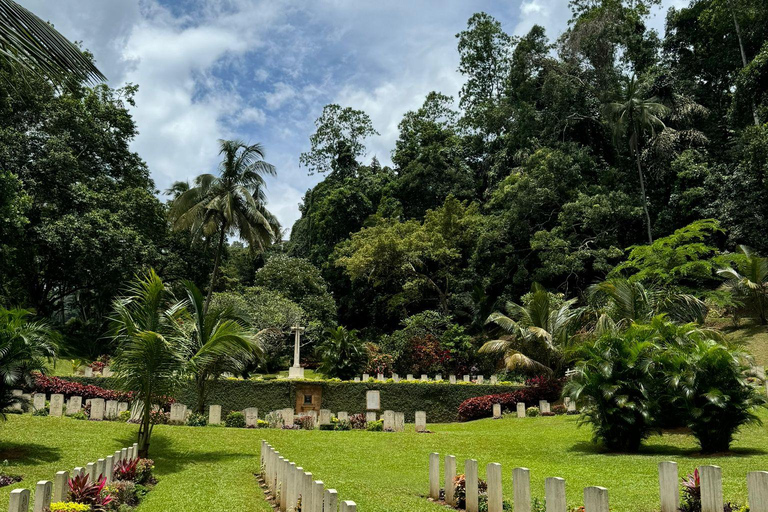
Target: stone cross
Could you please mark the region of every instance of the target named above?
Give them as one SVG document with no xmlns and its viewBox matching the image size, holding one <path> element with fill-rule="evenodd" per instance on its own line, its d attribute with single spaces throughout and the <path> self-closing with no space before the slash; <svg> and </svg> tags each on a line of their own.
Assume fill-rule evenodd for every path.
<svg viewBox="0 0 768 512">
<path fill-rule="evenodd" d="M 300 342 L 301 334 L 304 333 L 305 329 L 297 324 L 290 329 L 294 334 L 294 358 L 293 367 L 298 368 L 300 367 Z"/>
</svg>

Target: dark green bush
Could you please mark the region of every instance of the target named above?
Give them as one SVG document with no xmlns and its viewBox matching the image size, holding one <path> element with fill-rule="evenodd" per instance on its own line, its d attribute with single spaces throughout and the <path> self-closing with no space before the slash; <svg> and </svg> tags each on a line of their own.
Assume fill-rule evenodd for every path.
<svg viewBox="0 0 768 512">
<path fill-rule="evenodd" d="M 246 425 L 245 417 L 244 414 L 238 411 L 233 411 L 226 416 L 225 423 L 226 427 L 239 428 L 244 428 Z"/>
<path fill-rule="evenodd" d="M 320 424 L 319 426 L 319 430 L 329 431 L 336 430 L 336 425 L 332 423 L 328 423 L 330 424 Z"/>
<path fill-rule="evenodd" d="M 197 413 L 191 413 L 188 417 L 186 421 L 186 425 L 196 427 L 202 427 L 207 425 L 207 418 L 205 415 Z"/>
</svg>

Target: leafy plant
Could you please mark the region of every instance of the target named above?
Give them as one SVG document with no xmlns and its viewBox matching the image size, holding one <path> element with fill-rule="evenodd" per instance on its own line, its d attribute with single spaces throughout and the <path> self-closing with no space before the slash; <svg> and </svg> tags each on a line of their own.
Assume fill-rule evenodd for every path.
<svg viewBox="0 0 768 512">
<path fill-rule="evenodd" d="M 681 491 L 682 501 L 680 508 L 680 512 L 701 512 L 701 492 L 699 472 L 697 467 L 693 474 L 689 474 L 683 478 L 681 483 L 682 493 Z"/>
<path fill-rule="evenodd" d="M 350 421 L 348 420 L 339 420 L 336 424 L 335 429 L 341 431 L 347 431 L 352 429 L 352 425 Z"/>
<path fill-rule="evenodd" d="M 203 414 L 196 413 L 192 413 L 187 417 L 186 424 L 187 426 L 198 427 L 202 427 L 206 426 L 208 421 L 206 416 Z"/>
<path fill-rule="evenodd" d="M 366 426 L 366 430 L 369 431 L 382 431 L 383 429 L 383 420 L 375 420 L 377 421 L 367 422 Z"/>
<path fill-rule="evenodd" d="M 366 418 L 365 414 L 359 413 L 361 414 L 354 414 L 349 416 L 349 421 L 352 429 L 360 430 L 365 428 L 366 424 Z"/>
<path fill-rule="evenodd" d="M 539 407 L 533 406 L 532 407 L 528 407 L 526 410 L 526 416 L 531 417 L 536 417 L 540 415 L 541 413 Z"/>
<path fill-rule="evenodd" d="M 456 500 L 456 504 L 459 509 L 466 509 L 466 481 L 465 474 L 458 474 L 454 479 L 454 496 Z M 478 478 L 478 494 L 487 494 L 487 483 L 483 480 Z"/>
<path fill-rule="evenodd" d="M 138 459 L 135 472 L 135 482 L 137 485 L 137 492 L 144 492 L 142 485 L 154 484 L 155 480 L 153 476 L 154 462 L 152 459 L 144 458 Z"/>
<path fill-rule="evenodd" d="M 225 424 L 227 427 L 238 428 L 245 428 L 246 424 L 245 417 L 243 413 L 238 411 L 231 411 L 227 416 L 225 420 Z"/>
<path fill-rule="evenodd" d="M 735 266 L 737 268 L 727 267 L 719 270 L 718 274 L 727 279 L 726 285 L 733 293 L 735 298 L 741 300 L 746 304 L 750 306 L 758 317 L 762 325 L 768 324 L 768 258 L 759 256 L 746 246 L 740 245 L 742 256 Z"/>
<path fill-rule="evenodd" d="M 132 459 L 125 459 L 121 460 L 114 465 L 114 477 L 116 480 L 129 481 L 136 481 L 136 476 L 137 468 L 140 458 L 134 458 Z"/>
<path fill-rule="evenodd" d="M 82 503 L 72 502 L 54 502 L 50 504 L 49 509 L 50 512 L 87 512 L 91 510 L 90 505 Z"/>
<path fill-rule="evenodd" d="M 68 496 L 68 500 L 75 502 L 89 505 L 93 511 L 103 511 L 106 506 L 113 500 L 112 496 L 105 492 L 106 482 L 106 478 L 102 477 L 97 483 L 90 483 L 88 475 L 84 474 L 69 479 L 68 483 L 69 489 Z"/>
<path fill-rule="evenodd" d="M 321 361 L 319 371 L 329 377 L 349 380 L 359 372 L 366 363 L 367 355 L 365 344 L 358 338 L 356 330 L 349 330 L 342 326 L 326 329 L 326 338 L 317 348 L 316 352 Z"/>
</svg>

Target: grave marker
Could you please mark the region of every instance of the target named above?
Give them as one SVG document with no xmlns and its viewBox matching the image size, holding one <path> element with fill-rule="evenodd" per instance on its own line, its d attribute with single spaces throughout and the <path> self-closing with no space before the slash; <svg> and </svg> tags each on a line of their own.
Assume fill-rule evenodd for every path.
<svg viewBox="0 0 768 512">
<path fill-rule="evenodd" d="M 404 425 L 405 421 L 403 412 L 395 412 L 395 416 L 394 420 L 395 424 L 395 431 L 398 432 L 403 432 L 404 430 Z"/>
<path fill-rule="evenodd" d="M 484 376 L 482 375 L 480 375 L 476 377 L 476 383 L 479 384 L 483 384 L 484 382 Z"/>
<path fill-rule="evenodd" d="M 392 376 L 392 380 L 397 383 L 400 379 L 399 375 L 397 373 L 393 373 Z"/>
<path fill-rule="evenodd" d="M 451 374 L 450 376 L 449 374 L 449 383 L 451 384 L 455 384 L 456 382 L 456 375 Z"/>
<path fill-rule="evenodd" d="M 531 501 L 530 478 L 530 470 L 526 468 L 515 468 L 513 471 L 513 488 L 514 512 L 531 512 Z"/>
<path fill-rule="evenodd" d="M 252 426 L 253 427 L 258 427 L 258 409 L 254 407 L 250 407 L 243 410 L 243 415 L 244 413 L 246 423 L 246 427 Z"/>
<path fill-rule="evenodd" d="M 349 416 L 348 412 L 344 411 L 339 411 L 337 414 L 337 419 L 340 421 L 349 421 Z"/>
<path fill-rule="evenodd" d="M 63 416 L 64 398 L 64 394 L 53 394 L 51 395 L 49 411 L 50 416 L 59 417 Z"/>
<path fill-rule="evenodd" d="M 293 425 L 294 423 L 294 409 L 292 408 L 285 408 L 281 410 L 281 416 L 283 420 L 283 424 L 286 425 Z"/>
<path fill-rule="evenodd" d="M 751 512 L 768 512 L 768 472 L 764 471 L 755 471 L 747 473 L 748 502 Z"/>
<path fill-rule="evenodd" d="M 368 381 L 370 377 L 369 374 L 364 373 L 363 375 L 362 373 L 362 380 L 363 382 Z"/>
<path fill-rule="evenodd" d="M 680 492 L 678 486 L 678 468 L 676 462 L 660 462 L 658 466 L 658 472 L 660 495 L 661 512 L 678 512 L 679 506 L 679 498 Z"/>
<path fill-rule="evenodd" d="M 33 510 L 36 512 L 47 512 L 51 504 L 52 490 L 52 483 L 49 481 L 38 481 L 36 485 L 34 505 Z"/>
<path fill-rule="evenodd" d="M 106 483 L 108 484 L 112 482 L 114 475 L 114 455 L 108 455 L 105 460 L 104 476 L 106 477 Z"/>
<path fill-rule="evenodd" d="M 383 373 L 378 373 L 377 376 L 377 380 L 379 381 L 383 381 L 385 380 L 384 375 Z"/>
<path fill-rule="evenodd" d="M 68 494 L 68 487 L 69 473 L 66 471 L 60 471 L 56 473 L 54 484 L 54 489 L 52 501 L 56 502 L 62 502 L 66 501 Z"/>
<path fill-rule="evenodd" d="M 502 480 L 502 476 L 501 465 L 497 463 L 489 463 L 486 471 L 487 479 L 488 507 L 488 512 L 503 512 Z"/>
<path fill-rule="evenodd" d="M 609 503 L 608 492 L 606 488 L 597 486 L 592 487 L 588 487 L 584 489 L 584 502 L 585 512 L 609 512 Z"/>
<path fill-rule="evenodd" d="M 407 374 L 406 379 L 408 381 L 414 381 L 414 377 L 413 374 Z"/>
<path fill-rule="evenodd" d="M 471 377 L 469 377 L 471 376 L 467 374 L 463 376 L 463 382 L 467 382 L 466 383 L 470 382 Z"/>
<path fill-rule="evenodd" d="M 719 512 L 723 510 L 722 472 L 720 466 L 709 465 L 699 467 L 701 494 L 701 502 L 702 512 Z"/>
<path fill-rule="evenodd" d="M 424 374 L 422 374 L 420 380 L 423 382 L 427 382 L 429 380 L 428 375 Z"/>
<path fill-rule="evenodd" d="M 9 512 L 28 512 L 30 496 L 30 491 L 27 489 L 15 489 L 11 491 L 10 496 Z"/>
<path fill-rule="evenodd" d="M 118 413 L 118 402 L 115 400 L 107 400 L 105 406 L 105 419 L 112 420 L 117 419 Z"/>
<path fill-rule="evenodd" d="M 312 493 L 312 507 L 309 512 L 323 512 L 324 486 L 324 482 L 317 480 L 313 482 Z"/>
<path fill-rule="evenodd" d="M 525 418 L 526 416 L 526 412 L 525 403 L 519 401 L 516 405 L 516 409 L 517 417 L 520 418 Z"/>
<path fill-rule="evenodd" d="M 338 492 L 334 489 L 328 489 L 325 491 L 324 502 L 324 512 L 336 512 L 338 509 Z"/>
<path fill-rule="evenodd" d="M 118 414 L 118 418 L 122 412 L 128 411 L 129 405 L 127 402 L 120 402 L 119 401 L 117 410 Z"/>
<path fill-rule="evenodd" d="M 366 422 L 368 423 L 377 421 L 377 415 L 375 411 L 369 411 L 367 412 L 366 413 Z"/>
<path fill-rule="evenodd" d="M 440 489 L 440 484 L 439 480 L 440 474 L 440 459 L 439 454 L 432 452 L 429 457 L 429 497 L 435 500 L 439 499 Z"/>
<path fill-rule="evenodd" d="M 93 370 L 90 366 L 86 366 L 84 369 L 84 376 L 87 377 L 93 377 Z"/>
<path fill-rule="evenodd" d="M 342 501 L 341 504 L 340 512 L 357 512 L 356 505 L 354 501 Z"/>
<path fill-rule="evenodd" d="M 43 393 L 35 393 L 33 399 L 33 410 L 41 410 L 45 409 L 46 395 Z"/>
<path fill-rule="evenodd" d="M 493 417 L 494 419 L 498 419 L 502 418 L 502 412 L 501 405 L 500 403 L 496 403 L 494 404 L 493 405 Z"/>
<path fill-rule="evenodd" d="M 321 409 L 319 412 L 319 424 L 323 425 L 326 424 L 330 424 L 331 422 L 331 411 L 327 409 Z"/>
<path fill-rule="evenodd" d="M 211 405 L 209 408 L 209 412 L 208 425 L 216 425 L 221 424 L 221 414 L 222 410 L 221 405 Z"/>
<path fill-rule="evenodd" d="M 546 512 L 567 512 L 567 508 L 565 486 L 565 481 L 563 478 L 555 477 L 550 477 L 545 479 L 545 490 Z"/>
<path fill-rule="evenodd" d="M 436 374 L 434 380 L 437 381 L 442 381 L 442 374 Z"/>
<path fill-rule="evenodd" d="M 395 412 L 391 410 L 387 410 L 383 412 L 382 420 L 383 418 L 383 425 L 382 427 L 384 431 L 395 431 Z"/>
<path fill-rule="evenodd" d="M 479 505 L 478 502 L 478 464 L 476 460 L 472 459 L 465 460 L 465 490 L 466 512 L 478 512 Z"/>
<path fill-rule="evenodd" d="M 172 403 L 170 410 L 170 417 L 169 422 L 173 424 L 181 424 L 185 423 L 186 419 L 187 411 L 187 405 L 180 403 Z"/>
<path fill-rule="evenodd" d="M 67 403 L 66 414 L 68 415 L 72 415 L 78 412 L 82 409 L 82 397 L 78 396 L 73 396 L 69 398 Z"/>
<path fill-rule="evenodd" d="M 415 430 L 418 432 L 424 432 L 427 430 L 426 425 L 426 411 L 415 411 Z"/>
<path fill-rule="evenodd" d="M 100 421 L 104 419 L 105 405 L 104 399 L 98 398 L 91 400 L 90 417 L 91 420 L 96 420 Z"/>
<path fill-rule="evenodd" d="M 455 506 L 454 485 L 454 480 L 456 476 L 456 458 L 452 455 L 446 455 L 445 460 L 444 478 L 445 486 L 445 502 L 452 506 Z"/>
<path fill-rule="evenodd" d="M 368 390 L 366 393 L 366 410 L 380 410 L 380 390 Z"/>
<path fill-rule="evenodd" d="M 496 375 L 492 375 L 490 378 L 490 384 L 492 385 L 496 385 L 498 382 L 498 378 Z"/>
</svg>

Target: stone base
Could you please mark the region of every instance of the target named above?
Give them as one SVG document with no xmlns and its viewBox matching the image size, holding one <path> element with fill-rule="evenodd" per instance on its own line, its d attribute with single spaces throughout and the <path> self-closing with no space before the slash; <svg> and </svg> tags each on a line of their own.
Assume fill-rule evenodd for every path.
<svg viewBox="0 0 768 512">
<path fill-rule="evenodd" d="M 289 371 L 288 378 L 291 379 L 303 379 L 304 377 L 304 368 L 300 367 L 295 367 L 291 366 L 293 367 L 289 367 Z"/>
</svg>

